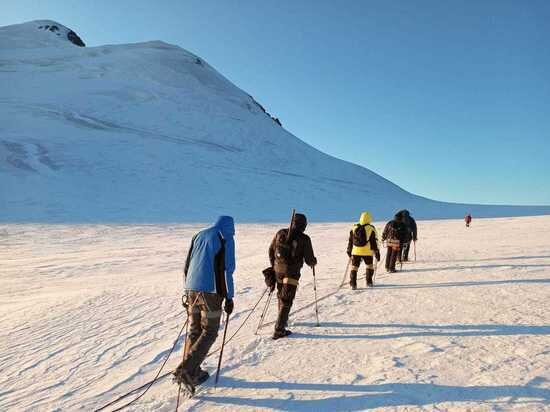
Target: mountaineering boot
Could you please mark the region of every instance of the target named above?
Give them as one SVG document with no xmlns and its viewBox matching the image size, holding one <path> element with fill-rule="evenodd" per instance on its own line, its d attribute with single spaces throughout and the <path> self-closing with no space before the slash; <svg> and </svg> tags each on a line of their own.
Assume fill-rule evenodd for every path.
<svg viewBox="0 0 550 412">
<path fill-rule="evenodd" d="M 185 368 L 181 367 L 175 374 L 175 379 L 178 384 L 183 385 L 186 390 L 192 395 L 194 395 L 195 391 L 195 385 L 192 377 Z"/>
<path fill-rule="evenodd" d="M 275 332 L 272 338 L 273 340 L 277 340 L 277 339 L 286 337 L 292 334 L 291 330 L 285 329 L 280 331 L 275 331 Z"/>
<path fill-rule="evenodd" d="M 208 380 L 210 376 L 209 372 L 199 368 L 193 379 L 194 386 L 198 386 L 202 384 Z"/>
<path fill-rule="evenodd" d="M 373 286 L 373 282 L 374 270 L 368 268 L 365 276 L 366 278 L 366 283 L 367 287 L 371 287 Z"/>
</svg>

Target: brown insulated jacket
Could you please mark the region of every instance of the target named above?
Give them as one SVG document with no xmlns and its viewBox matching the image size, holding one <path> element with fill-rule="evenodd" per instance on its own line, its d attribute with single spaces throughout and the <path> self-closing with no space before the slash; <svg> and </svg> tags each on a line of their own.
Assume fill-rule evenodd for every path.
<svg viewBox="0 0 550 412">
<path fill-rule="evenodd" d="M 296 231 L 292 231 L 291 235 L 292 239 L 291 242 L 292 258 L 287 260 L 276 256 L 277 243 L 281 239 L 286 239 L 288 233 L 288 229 L 282 229 L 277 232 L 270 245 L 269 254 L 270 262 L 276 273 L 286 275 L 293 278 L 298 279 L 300 278 L 300 271 L 303 266 L 304 262 L 311 267 L 317 263 L 317 259 L 315 258 L 311 240 L 309 236 L 303 233 Z"/>
</svg>

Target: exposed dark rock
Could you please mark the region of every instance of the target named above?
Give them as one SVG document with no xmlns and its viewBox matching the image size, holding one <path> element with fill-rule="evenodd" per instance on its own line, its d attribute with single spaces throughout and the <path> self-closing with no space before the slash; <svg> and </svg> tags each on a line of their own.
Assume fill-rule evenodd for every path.
<svg viewBox="0 0 550 412">
<path fill-rule="evenodd" d="M 69 30 L 67 34 L 67 39 L 72 43 L 76 45 L 81 47 L 85 47 L 85 43 L 82 40 L 74 31 L 70 30 Z M 56 34 L 56 35 L 61 36 L 60 30 L 59 26 L 55 25 L 42 25 L 37 28 L 39 29 L 46 30 Z"/>
<path fill-rule="evenodd" d="M 68 40 L 72 42 L 74 44 L 81 47 L 85 47 L 85 43 L 82 40 L 74 31 L 70 30 L 67 35 Z"/>
<path fill-rule="evenodd" d="M 276 123 L 280 126 L 282 126 L 282 125 L 281 121 L 277 118 L 273 116 L 271 116 L 269 112 L 267 112 L 265 108 L 259 103 L 250 95 L 248 95 L 255 105 L 258 107 L 268 116 Z M 248 105 L 249 109 L 250 111 L 250 107 Z"/>
</svg>

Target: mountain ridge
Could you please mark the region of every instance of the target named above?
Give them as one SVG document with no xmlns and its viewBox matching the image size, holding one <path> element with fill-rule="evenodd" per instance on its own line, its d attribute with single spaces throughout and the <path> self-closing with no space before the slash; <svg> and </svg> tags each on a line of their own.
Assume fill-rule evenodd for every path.
<svg viewBox="0 0 550 412">
<path fill-rule="evenodd" d="M 7 86 L 1 97 L 0 169 L 2 221 L 59 222 L 166 222 L 208 220 L 215 214 L 228 213 L 243 221 L 265 221 L 286 220 L 289 207 L 296 207 L 318 221 L 351 220 L 363 209 L 370 210 L 377 219 L 390 217 L 396 209 L 409 208 L 418 218 L 439 218 L 462 217 L 466 212 L 488 217 L 550 214 L 550 207 L 472 205 L 438 202 L 412 194 L 368 169 L 322 152 L 288 132 L 250 95 L 237 87 L 200 57 L 180 47 L 159 40 L 132 44 L 79 47 L 48 30 L 39 30 L 44 24 L 61 26 L 64 32 L 71 29 L 53 21 L 35 21 L 0 28 L 0 75 Z"/>
</svg>

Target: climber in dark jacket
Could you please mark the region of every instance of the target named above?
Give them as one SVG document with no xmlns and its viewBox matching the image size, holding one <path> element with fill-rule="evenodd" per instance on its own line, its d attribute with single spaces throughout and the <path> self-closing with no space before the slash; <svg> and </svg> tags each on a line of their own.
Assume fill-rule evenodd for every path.
<svg viewBox="0 0 550 412">
<path fill-rule="evenodd" d="M 310 237 L 304 233 L 307 225 L 307 219 L 305 215 L 296 213 L 290 227 L 290 234 L 288 229 L 282 229 L 277 232 L 270 245 L 269 250 L 269 257 L 271 265 L 275 272 L 277 284 L 277 294 L 279 306 L 279 312 L 274 332 L 273 339 L 278 339 L 290 335 L 291 331 L 286 328 L 290 312 L 297 289 L 301 275 L 301 269 L 304 263 L 312 267 L 317 264 L 317 259 L 315 258 Z"/>
<path fill-rule="evenodd" d="M 396 213 L 401 216 L 401 221 L 405 224 L 408 230 L 407 235 L 403 244 L 401 248 L 401 258 L 404 262 L 408 261 L 408 257 L 411 245 L 411 241 L 416 242 L 417 240 L 417 225 L 415 220 L 410 214 L 408 210 L 404 209 Z"/>
<path fill-rule="evenodd" d="M 401 215 L 396 214 L 393 220 L 387 223 L 382 235 L 382 240 L 386 242 L 387 250 L 385 267 L 388 272 L 396 272 L 396 262 L 400 255 L 401 245 L 406 242 L 409 235 L 407 226 L 401 221 Z"/>
</svg>

